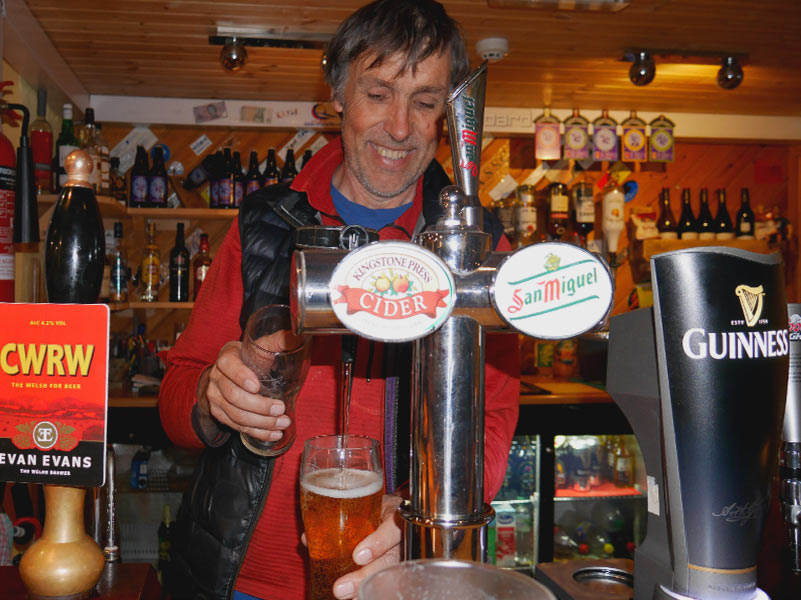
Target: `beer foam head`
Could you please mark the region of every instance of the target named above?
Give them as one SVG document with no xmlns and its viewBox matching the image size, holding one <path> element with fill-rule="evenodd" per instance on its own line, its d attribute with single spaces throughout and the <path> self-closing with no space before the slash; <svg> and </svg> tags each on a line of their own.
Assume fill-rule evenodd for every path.
<svg viewBox="0 0 801 600">
<path fill-rule="evenodd" d="M 383 486 L 382 476 L 379 472 L 350 469 L 328 468 L 304 474 L 301 483 L 306 490 L 314 493 L 339 499 L 357 498 L 371 495 L 381 490 Z"/>
</svg>

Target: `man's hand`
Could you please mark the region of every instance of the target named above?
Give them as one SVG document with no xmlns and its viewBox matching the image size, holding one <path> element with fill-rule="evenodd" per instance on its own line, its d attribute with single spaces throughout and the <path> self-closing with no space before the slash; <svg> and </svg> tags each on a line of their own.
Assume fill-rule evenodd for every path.
<svg viewBox="0 0 801 600">
<path fill-rule="evenodd" d="M 207 436 L 212 439 L 219 431 L 220 424 L 245 433 L 260 441 L 278 441 L 283 435 L 282 430 L 287 428 L 290 423 L 289 417 L 284 415 L 285 406 L 282 401 L 259 395 L 260 386 L 257 376 L 241 360 L 241 342 L 228 342 L 221 350 L 215 363 L 202 374 L 198 387 L 197 407 L 200 424 Z"/>
<path fill-rule="evenodd" d="M 382 512 L 382 522 L 378 529 L 357 545 L 353 553 L 353 560 L 358 565 L 362 565 L 361 569 L 343 576 L 334 583 L 334 595 L 339 599 L 348 599 L 355 598 L 359 584 L 369 575 L 399 561 L 400 555 L 401 532 L 397 510 L 402 500 L 399 496 L 385 495 L 383 499 Z"/>
</svg>

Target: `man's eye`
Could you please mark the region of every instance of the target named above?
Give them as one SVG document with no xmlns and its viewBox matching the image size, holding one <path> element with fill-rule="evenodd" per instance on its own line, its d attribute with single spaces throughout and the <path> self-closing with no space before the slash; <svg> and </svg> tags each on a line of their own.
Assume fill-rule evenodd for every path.
<svg viewBox="0 0 801 600">
<path fill-rule="evenodd" d="M 367 95 L 370 100 L 376 101 L 380 101 L 384 99 L 386 94 L 368 93 Z"/>
<path fill-rule="evenodd" d="M 426 110 L 432 110 L 436 108 L 437 106 L 438 105 L 432 102 L 420 101 L 418 99 L 417 104 L 419 108 Z"/>
</svg>

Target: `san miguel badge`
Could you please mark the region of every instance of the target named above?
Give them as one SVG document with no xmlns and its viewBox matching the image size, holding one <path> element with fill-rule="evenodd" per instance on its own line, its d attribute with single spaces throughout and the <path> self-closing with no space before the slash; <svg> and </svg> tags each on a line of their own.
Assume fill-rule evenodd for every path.
<svg viewBox="0 0 801 600">
<path fill-rule="evenodd" d="M 105 471 L 109 322 L 108 305 L 10 304 L 0 304 L 0 321 L 4 324 L 0 337 L 0 481 L 10 481 L 92 487 L 103 486 Z"/>
<path fill-rule="evenodd" d="M 611 309 L 614 292 L 612 278 L 606 265 L 595 255 L 577 246 L 554 242 L 531 245 L 510 255 L 502 262 L 497 271 L 491 293 L 497 312 L 509 326 L 529 336 L 542 339 L 564 339 L 576 336 L 598 327 L 604 320 Z"/>
<path fill-rule="evenodd" d="M 336 267 L 329 284 L 329 293 L 335 314 L 347 328 L 365 338 L 388 342 L 402 342 L 424 337 L 439 328 L 452 312 L 455 302 L 455 282 L 449 268 L 439 257 L 422 247 L 404 242 L 380 242 L 365 246 L 348 254 Z"/>
</svg>

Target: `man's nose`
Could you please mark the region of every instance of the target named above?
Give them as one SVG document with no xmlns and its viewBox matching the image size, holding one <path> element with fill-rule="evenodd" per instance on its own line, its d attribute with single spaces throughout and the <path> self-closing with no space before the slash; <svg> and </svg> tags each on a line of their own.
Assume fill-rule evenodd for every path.
<svg viewBox="0 0 801 600">
<path fill-rule="evenodd" d="M 395 141 L 402 141 L 409 137 L 411 129 L 409 102 L 404 99 L 395 99 L 391 104 L 384 125 L 385 130 Z"/>
</svg>

